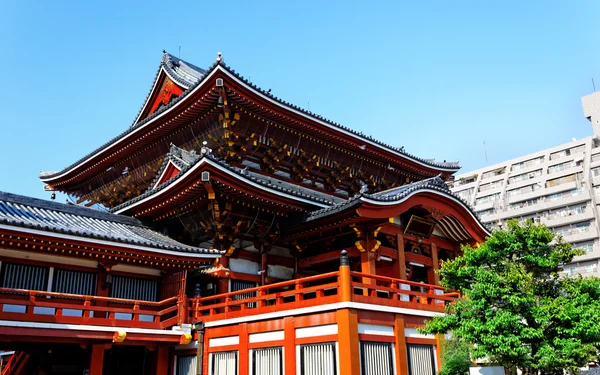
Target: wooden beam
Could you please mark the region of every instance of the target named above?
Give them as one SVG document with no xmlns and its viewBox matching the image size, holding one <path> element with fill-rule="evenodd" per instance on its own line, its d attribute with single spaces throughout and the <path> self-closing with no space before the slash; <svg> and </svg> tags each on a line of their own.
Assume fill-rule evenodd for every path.
<svg viewBox="0 0 600 375">
<path fill-rule="evenodd" d="M 405 280 L 407 276 L 406 265 L 406 261 L 404 249 L 404 240 L 403 235 L 399 234 L 397 236 L 397 243 L 398 263 L 399 275 L 399 279 Z"/>
<path fill-rule="evenodd" d="M 439 268 L 438 251 L 436 243 L 432 243 L 431 246 L 432 259 L 433 267 L 433 277 L 434 285 L 439 285 L 440 279 L 439 280 L 439 275 L 437 272 Z"/>
<path fill-rule="evenodd" d="M 340 256 L 341 250 L 335 250 L 324 253 L 299 259 L 298 262 L 298 266 L 300 269 L 309 267 L 316 264 L 326 263 L 335 260 L 339 260 Z M 351 248 L 347 249 L 349 257 L 357 257 L 361 254 L 355 246 Z"/>
</svg>

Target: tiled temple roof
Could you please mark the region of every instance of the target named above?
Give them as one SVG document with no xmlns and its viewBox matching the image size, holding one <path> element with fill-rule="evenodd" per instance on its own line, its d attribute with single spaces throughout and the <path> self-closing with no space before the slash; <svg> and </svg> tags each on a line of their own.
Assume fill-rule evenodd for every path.
<svg viewBox="0 0 600 375">
<path fill-rule="evenodd" d="M 103 240 L 153 248 L 187 253 L 220 255 L 220 251 L 194 247 L 182 244 L 166 236 L 147 228 L 137 219 L 74 205 L 70 205 L 29 197 L 4 192 L 0 192 L 0 223 L 13 227 L 35 229 L 50 232 Z"/>
<path fill-rule="evenodd" d="M 202 78 L 208 75 L 219 66 L 256 91 L 282 105 L 320 121 L 372 143 L 376 144 L 398 154 L 434 168 L 441 168 L 455 171 L 461 168 L 458 162 L 441 162 L 430 159 L 421 158 L 406 152 L 403 147 L 391 146 L 372 137 L 351 129 L 317 114 L 294 105 L 279 98 L 253 84 L 228 66 L 222 60 L 214 62 L 211 66 L 204 70 L 171 55 L 165 52 L 156 76 L 157 78 L 163 68 L 172 75 L 175 80 L 187 87 L 179 97 L 175 97 L 169 104 L 160 107 L 147 117 L 138 121 L 139 113 L 131 127 L 85 156 L 60 171 L 52 172 L 40 172 L 40 178 L 49 179 L 67 171 L 91 157 L 145 124 L 185 99 L 190 92 L 202 82 Z M 148 97 L 152 94 L 150 90 Z"/>
<path fill-rule="evenodd" d="M 475 213 L 470 205 L 457 195 L 450 190 L 448 186 L 440 176 L 431 178 L 394 188 L 372 194 L 364 193 L 359 194 L 341 203 L 338 203 L 329 207 L 308 213 L 303 221 L 308 222 L 316 220 L 362 205 L 362 198 L 374 201 L 382 202 L 399 201 L 405 198 L 415 191 L 422 190 L 435 190 L 443 193 L 457 200 L 470 211 L 482 227 L 487 229 L 487 225 L 482 222 L 480 217 Z"/>
<path fill-rule="evenodd" d="M 169 163 L 173 163 L 180 171 L 193 164 L 201 157 L 194 151 L 187 151 L 178 147 L 173 144 L 171 144 L 169 152 L 166 156 L 161 165 L 157 173 L 152 182 L 148 188 L 147 191 L 153 190 L 161 177 L 166 168 L 168 167 Z"/>
<path fill-rule="evenodd" d="M 321 192 L 316 191 L 310 188 L 286 182 L 272 177 L 266 176 L 244 169 L 231 166 L 224 161 L 216 158 L 208 152 L 197 159 L 195 162 L 183 167 L 178 174 L 169 180 L 155 187 L 149 189 L 144 193 L 132 199 L 110 209 L 110 212 L 117 212 L 166 188 L 181 178 L 189 170 L 206 159 L 215 162 L 218 166 L 239 176 L 251 182 L 257 183 L 273 190 L 291 195 L 317 203 L 321 205 L 332 205 L 344 200 L 338 197 Z"/>
</svg>

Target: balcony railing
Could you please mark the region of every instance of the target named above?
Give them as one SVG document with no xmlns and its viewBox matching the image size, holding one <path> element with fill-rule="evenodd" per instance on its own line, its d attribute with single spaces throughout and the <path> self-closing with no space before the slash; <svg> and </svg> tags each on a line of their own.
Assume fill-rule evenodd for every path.
<svg viewBox="0 0 600 375">
<path fill-rule="evenodd" d="M 443 287 L 340 269 L 336 271 L 213 296 L 190 298 L 176 296 L 157 302 L 144 301 L 18 289 L 0 288 L 0 320 L 69 324 L 77 324 L 155 329 L 166 329 L 176 325 L 200 320 L 209 321 L 242 317 L 280 311 L 313 307 L 343 302 L 351 302 L 373 305 L 374 310 L 379 306 L 398 307 L 439 312 L 443 312 L 445 305 L 457 298 L 457 293 L 446 293 Z"/>
<path fill-rule="evenodd" d="M 377 305 L 443 312 L 446 304 L 457 299 L 457 293 L 446 293 L 443 287 L 351 271 L 346 277 L 342 270 L 318 275 L 274 284 L 206 297 L 189 299 L 191 321 L 210 321 L 243 317 L 280 311 L 312 307 L 342 302 L 354 302 L 374 305 L 375 310 Z M 344 295 L 344 290 L 349 291 L 349 297 Z M 254 294 L 254 297 L 242 298 Z"/>
<path fill-rule="evenodd" d="M 0 320 L 12 320 L 51 323 L 98 325 L 105 326 L 126 326 L 139 328 L 160 329 L 165 329 L 180 323 L 180 316 L 186 316 L 180 311 L 186 307 L 184 301 L 180 301 L 178 297 L 172 297 L 159 302 L 143 301 L 59 293 L 29 290 L 0 288 Z"/>
</svg>

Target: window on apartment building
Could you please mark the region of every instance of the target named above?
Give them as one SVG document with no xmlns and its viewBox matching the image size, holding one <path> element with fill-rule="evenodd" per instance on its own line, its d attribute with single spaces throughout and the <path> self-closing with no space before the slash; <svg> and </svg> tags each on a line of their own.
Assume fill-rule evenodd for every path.
<svg viewBox="0 0 600 375">
<path fill-rule="evenodd" d="M 480 211 L 477 211 L 476 213 L 481 216 L 490 215 L 496 213 L 496 209 L 495 208 L 492 208 L 484 210 Z"/>
<path fill-rule="evenodd" d="M 590 230 L 591 222 L 587 221 L 587 222 L 578 223 L 560 227 L 553 229 L 554 232 L 562 236 L 575 235 L 575 234 L 584 233 Z"/>
<path fill-rule="evenodd" d="M 542 169 L 541 169 L 529 172 L 520 174 L 515 176 L 509 177 L 508 182 L 510 184 L 516 183 L 522 181 L 524 181 L 538 177 L 542 175 Z"/>
<path fill-rule="evenodd" d="M 549 180 L 546 183 L 546 187 L 552 187 L 561 185 L 566 183 L 575 182 L 579 180 L 581 180 L 581 178 L 580 174 L 574 174 L 566 176 L 555 179 Z"/>
<path fill-rule="evenodd" d="M 528 185 L 520 188 L 509 190 L 507 192 L 507 196 L 510 197 L 518 195 L 530 193 L 538 190 L 542 187 L 541 186 L 540 184 L 531 184 L 533 185 Z"/>
<path fill-rule="evenodd" d="M 502 186 L 503 184 L 503 180 L 499 180 L 491 183 L 484 184 L 479 187 L 479 192 L 482 192 L 494 189 Z"/>
<path fill-rule="evenodd" d="M 482 204 L 495 201 L 500 199 L 500 193 L 495 193 L 497 194 L 493 194 L 483 197 L 477 198 L 475 202 L 476 205 Z"/>
<path fill-rule="evenodd" d="M 586 242 L 573 243 L 572 246 L 575 249 L 581 249 L 585 251 L 586 253 L 590 253 L 593 252 L 595 243 L 595 241 L 584 241 Z"/>
<path fill-rule="evenodd" d="M 599 177 L 600 175 L 600 167 L 596 167 L 591 170 L 592 177 Z"/>
<path fill-rule="evenodd" d="M 483 181 L 484 180 L 487 179 L 504 174 L 505 171 L 505 167 L 501 167 L 501 168 L 494 169 L 494 170 L 483 173 L 481 177 Z"/>
<path fill-rule="evenodd" d="M 536 224 L 540 223 L 541 219 L 542 218 L 538 215 L 530 215 L 526 216 L 518 217 L 517 219 L 520 223 L 524 223 L 528 221 L 529 220 Z"/>
<path fill-rule="evenodd" d="M 595 154 L 591 156 L 591 162 L 595 162 L 600 160 L 600 153 L 596 154 Z"/>
<path fill-rule="evenodd" d="M 46 291 L 48 286 L 49 267 L 43 267 L 23 264 L 7 263 L 2 263 L 2 288 L 20 289 Z"/>
<path fill-rule="evenodd" d="M 361 341 L 360 345 L 361 353 L 361 375 L 394 375 L 393 362 L 393 352 L 391 343 Z"/>
<path fill-rule="evenodd" d="M 456 193 L 461 199 L 466 200 L 470 200 L 471 197 L 474 191 L 474 188 L 471 188 L 463 190 L 456 192 Z"/>
<path fill-rule="evenodd" d="M 570 197 L 572 196 L 576 196 L 582 193 L 582 190 L 578 189 L 573 189 L 568 191 L 551 194 L 545 197 L 546 200 L 552 201 Z"/>
<path fill-rule="evenodd" d="M 476 175 L 470 175 L 472 176 L 462 177 L 458 178 L 458 180 L 455 180 L 454 183 L 455 186 L 459 186 L 472 183 L 476 181 L 477 178 Z"/>
<path fill-rule="evenodd" d="M 223 352 L 216 352 L 210 354 L 210 375 L 237 375 L 238 371 L 238 351 L 225 351 Z"/>
<path fill-rule="evenodd" d="M 586 209 L 586 205 L 580 205 L 576 206 L 568 206 L 560 208 L 555 210 L 551 210 L 545 215 L 547 219 L 556 219 L 556 218 L 572 216 L 581 214 L 585 213 Z"/>
<path fill-rule="evenodd" d="M 585 266 L 585 272 L 586 274 L 590 274 L 596 272 L 598 266 L 597 263 L 593 263 L 595 264 L 589 264 Z"/>
<path fill-rule="evenodd" d="M 435 375 L 435 347 L 431 345 L 417 345 L 409 344 L 407 347 L 409 374 L 412 375 Z"/>
<path fill-rule="evenodd" d="M 313 344 L 301 345 L 299 349 L 300 351 L 300 361 L 301 375 L 311 375 L 315 374 L 324 375 L 336 375 L 337 369 L 335 347 L 335 343 L 322 343 L 318 344 Z"/>
<path fill-rule="evenodd" d="M 550 160 L 555 160 L 564 157 L 579 153 L 584 152 L 585 149 L 585 145 L 579 145 L 581 146 L 574 147 L 570 149 L 567 149 L 552 153 L 550 156 Z"/>
<path fill-rule="evenodd" d="M 523 169 L 536 165 L 540 164 L 544 162 L 544 156 L 543 156 L 532 159 L 511 165 L 511 171 L 519 170 Z"/>
<path fill-rule="evenodd" d="M 519 202 L 513 203 L 508 205 L 508 209 L 511 210 L 515 210 L 527 207 L 532 206 L 539 203 L 539 198 L 534 198 L 536 199 L 531 199 Z"/>
<path fill-rule="evenodd" d="M 251 375 L 283 375 L 283 351 L 282 347 L 273 347 L 269 348 L 252 349 L 252 370 Z"/>
<path fill-rule="evenodd" d="M 176 370 L 175 375 L 195 375 L 197 371 L 197 355 L 185 355 L 183 356 L 177 356 Z"/>
<path fill-rule="evenodd" d="M 569 169 L 574 167 L 577 164 L 573 161 L 568 161 L 570 162 L 566 162 L 558 164 L 548 167 L 548 173 L 550 174 Z"/>
</svg>

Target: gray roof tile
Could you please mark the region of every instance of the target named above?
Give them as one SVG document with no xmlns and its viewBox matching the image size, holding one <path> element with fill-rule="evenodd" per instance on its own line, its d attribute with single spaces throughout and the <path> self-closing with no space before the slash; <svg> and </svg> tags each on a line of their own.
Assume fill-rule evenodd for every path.
<svg viewBox="0 0 600 375">
<path fill-rule="evenodd" d="M 220 251 L 194 247 L 183 244 L 144 226 L 138 219 L 74 205 L 63 204 L 4 192 L 0 192 L 0 224 L 79 236 L 116 242 L 150 247 L 159 249 L 191 253 L 220 254 Z"/>
</svg>

